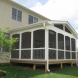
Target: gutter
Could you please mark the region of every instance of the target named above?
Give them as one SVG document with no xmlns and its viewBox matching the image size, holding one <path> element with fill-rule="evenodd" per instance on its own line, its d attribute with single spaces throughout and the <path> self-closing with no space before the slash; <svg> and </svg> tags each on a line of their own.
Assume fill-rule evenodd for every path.
<svg viewBox="0 0 78 78">
<path fill-rule="evenodd" d="M 25 26 L 12 29 L 12 28 L 8 30 L 9 33 L 17 31 L 26 29 L 30 28 L 37 27 L 40 25 L 42 26 L 44 22 L 47 22 L 49 20 L 44 20 L 46 21 L 43 21 L 31 24 L 25 25 Z"/>
</svg>

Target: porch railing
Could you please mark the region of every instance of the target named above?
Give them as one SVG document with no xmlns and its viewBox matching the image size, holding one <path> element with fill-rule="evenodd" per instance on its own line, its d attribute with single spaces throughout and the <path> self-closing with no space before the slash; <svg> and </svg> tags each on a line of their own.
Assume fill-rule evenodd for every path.
<svg viewBox="0 0 78 78">
<path fill-rule="evenodd" d="M 45 50 L 43 49 L 34 49 L 33 52 L 33 59 L 45 59 Z"/>
</svg>

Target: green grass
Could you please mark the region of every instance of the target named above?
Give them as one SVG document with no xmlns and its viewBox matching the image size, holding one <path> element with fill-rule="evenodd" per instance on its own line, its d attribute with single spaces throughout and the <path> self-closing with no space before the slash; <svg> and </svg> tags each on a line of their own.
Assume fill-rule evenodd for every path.
<svg viewBox="0 0 78 78">
<path fill-rule="evenodd" d="M 64 69 L 62 69 L 52 72 L 52 71 L 48 73 L 42 72 L 44 71 L 39 71 L 37 70 L 35 71 L 31 69 L 23 69 L 22 67 L 16 66 L 0 66 L 0 70 L 6 71 L 7 75 L 8 76 L 0 77 L 1 78 L 78 78 L 78 67 L 74 66 L 75 67 L 64 67 Z"/>
</svg>

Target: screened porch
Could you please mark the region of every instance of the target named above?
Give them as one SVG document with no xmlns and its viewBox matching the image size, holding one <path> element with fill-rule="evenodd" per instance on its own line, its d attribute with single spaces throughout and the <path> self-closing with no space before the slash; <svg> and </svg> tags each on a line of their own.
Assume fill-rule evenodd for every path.
<svg viewBox="0 0 78 78">
<path fill-rule="evenodd" d="M 76 50 L 75 45 L 76 43 L 74 38 L 71 38 L 63 34 L 59 33 L 56 32 L 56 31 L 49 29 L 48 30 L 44 29 L 41 29 L 37 30 L 29 32 L 25 32 L 18 34 L 13 34 L 12 37 L 14 38 L 18 38 L 18 42 L 16 42 L 14 46 L 15 48 L 11 54 L 11 59 L 15 59 L 28 60 L 48 60 L 46 59 L 53 60 L 67 60 L 76 59 Z"/>
</svg>

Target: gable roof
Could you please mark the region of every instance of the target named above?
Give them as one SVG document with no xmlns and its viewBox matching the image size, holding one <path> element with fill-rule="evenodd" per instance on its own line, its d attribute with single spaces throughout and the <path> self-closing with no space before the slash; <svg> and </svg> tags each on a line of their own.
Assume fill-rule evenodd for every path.
<svg viewBox="0 0 78 78">
<path fill-rule="evenodd" d="M 70 24 L 68 21 L 61 21 L 57 20 L 53 20 L 51 21 L 47 21 L 51 24 L 54 23 L 61 24 L 65 24 L 69 27 L 67 28 L 71 28 L 70 29 L 76 36 L 78 39 L 78 34 L 75 30 Z"/>
</svg>

